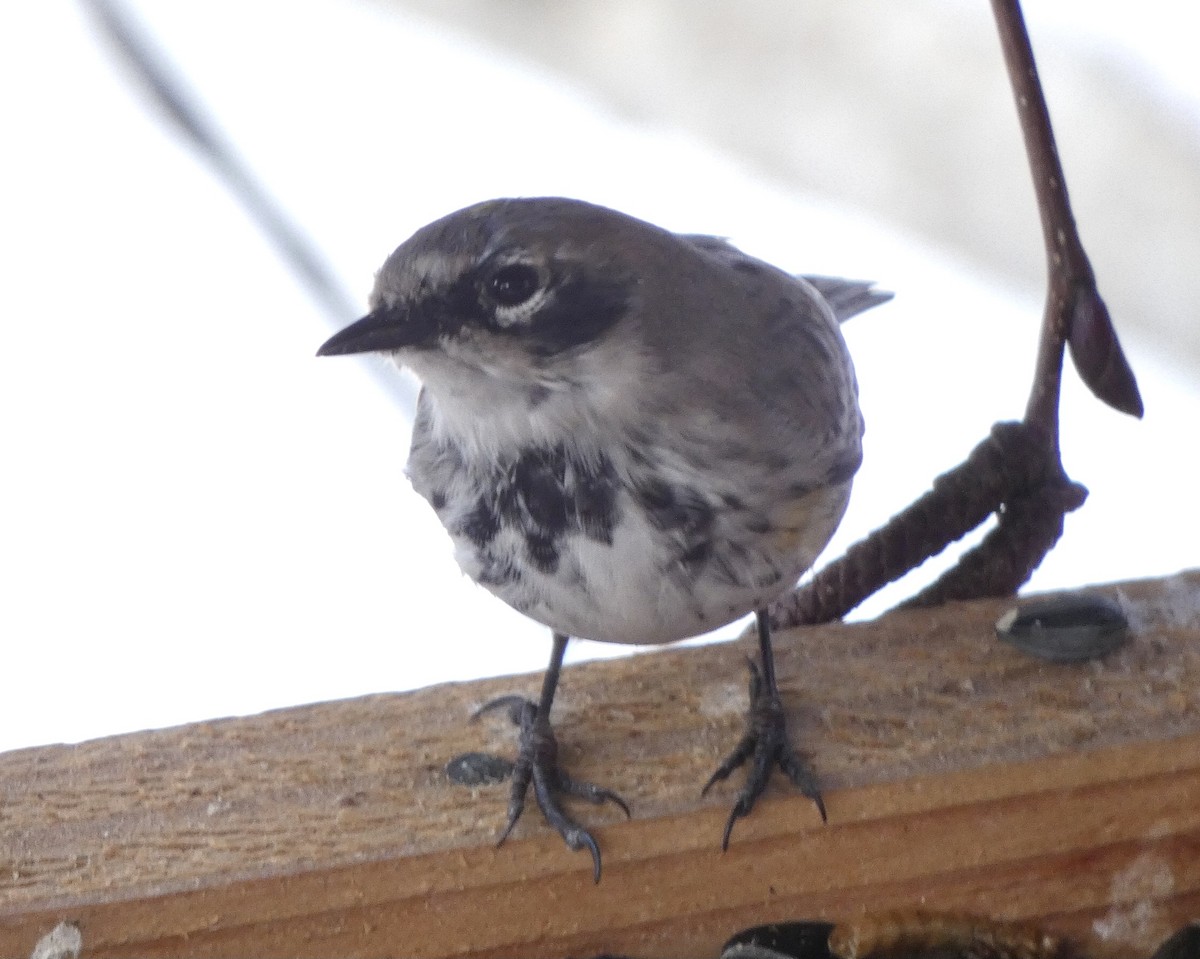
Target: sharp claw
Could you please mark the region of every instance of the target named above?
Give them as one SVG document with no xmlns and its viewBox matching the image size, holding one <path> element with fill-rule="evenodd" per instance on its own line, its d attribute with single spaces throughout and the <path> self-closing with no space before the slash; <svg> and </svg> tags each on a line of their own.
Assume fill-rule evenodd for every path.
<svg viewBox="0 0 1200 959">
<path fill-rule="evenodd" d="M 625 814 L 627 818 L 631 818 L 631 812 L 625 801 L 617 794 L 609 790 L 597 787 L 592 784 L 579 784 L 571 783 L 571 792 L 575 795 L 580 795 L 596 804 L 601 804 L 607 801 L 617 805 Z M 575 791 L 578 787 L 582 787 L 583 792 Z"/>
<path fill-rule="evenodd" d="M 630 809 L 619 796 L 594 784 L 574 782 L 562 772 L 558 762 L 558 744 L 548 720 L 569 636 L 554 631 L 551 659 L 543 678 L 540 696 L 536 703 L 518 695 L 501 696 L 484 703 L 473 712 L 473 719 L 493 710 L 507 709 L 509 717 L 519 729 L 517 758 L 512 771 L 512 784 L 507 821 L 496 843 L 500 846 L 508 837 L 524 809 L 531 784 L 537 804 L 544 818 L 572 851 L 587 847 L 592 857 L 594 881 L 598 883 L 601 877 L 601 858 L 599 846 L 593 836 L 567 816 L 559 802 L 560 794 L 577 795 L 599 804 L 610 800 L 630 816 Z"/>
<path fill-rule="evenodd" d="M 502 830 L 497 839 L 495 844 L 497 848 L 504 844 L 515 824 L 516 820 L 510 819 Z"/>
<path fill-rule="evenodd" d="M 823 822 L 827 822 L 826 810 L 820 790 L 811 771 L 804 765 L 794 753 L 787 750 L 780 759 L 780 765 L 794 785 L 798 787 L 805 796 L 814 802 L 821 816 Z"/>
<path fill-rule="evenodd" d="M 727 778 L 731 771 L 719 767 L 710 777 L 701 790 L 701 797 L 704 797 L 712 786 L 719 782 L 723 781 Z"/>
<path fill-rule="evenodd" d="M 756 740 L 753 736 L 744 735 L 735 748 L 717 768 L 702 789 L 701 796 L 705 795 L 711 786 L 717 782 L 725 780 L 734 770 L 740 767 L 755 750 Z"/>
<path fill-rule="evenodd" d="M 739 749 L 717 768 L 710 777 L 702 789 L 701 793 L 701 797 L 705 796 L 711 787 L 718 782 L 725 780 L 739 763 L 734 763 L 733 758 L 741 750 Z"/>
<path fill-rule="evenodd" d="M 599 884 L 601 877 L 601 859 L 598 845 L 590 833 L 585 830 L 579 830 L 583 834 L 580 838 L 580 842 L 570 848 L 577 849 L 582 845 L 586 845 L 591 854 L 593 862 L 593 872 L 594 884 Z M 567 845 L 572 845 L 569 841 Z"/>
<path fill-rule="evenodd" d="M 737 820 L 745 815 L 740 798 L 735 803 L 727 819 L 722 838 L 722 853 L 727 852 L 733 828 Z"/>
<path fill-rule="evenodd" d="M 575 782 L 563 774 L 557 764 L 557 749 L 553 733 L 548 724 L 538 721 L 538 708 L 533 702 L 521 696 L 501 696 L 483 704 L 472 715 L 473 719 L 489 711 L 508 709 L 511 720 L 520 728 L 518 757 L 513 769 L 512 789 L 507 820 L 497 840 L 497 846 L 502 845 L 511 833 L 524 810 L 528 789 L 532 786 L 537 803 L 548 825 L 557 831 L 570 850 L 587 848 L 592 857 L 594 881 L 599 883 L 601 874 L 601 857 L 598 843 L 588 831 L 571 820 L 559 804 L 558 794 L 576 795 L 597 804 L 613 802 L 631 819 L 630 806 L 617 794 L 594 784 Z"/>
<path fill-rule="evenodd" d="M 825 807 L 813 775 L 790 748 L 784 722 L 784 713 L 776 690 L 764 688 L 765 673 L 753 659 L 747 658 L 751 702 L 746 733 L 734 749 L 717 768 L 701 790 L 701 796 L 705 795 L 714 784 L 725 779 L 735 770 L 750 760 L 751 764 L 746 781 L 729 814 L 722 837 L 722 850 L 726 852 L 736 820 L 748 815 L 768 784 L 772 767 L 778 765 L 803 794 L 814 801 L 823 821 L 827 821 Z"/>
</svg>

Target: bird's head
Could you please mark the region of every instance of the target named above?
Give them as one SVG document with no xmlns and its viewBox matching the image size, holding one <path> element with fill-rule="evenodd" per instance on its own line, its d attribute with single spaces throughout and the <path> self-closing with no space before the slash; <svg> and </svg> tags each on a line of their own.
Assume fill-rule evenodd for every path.
<svg viewBox="0 0 1200 959">
<path fill-rule="evenodd" d="M 543 198 L 488 201 L 459 211 L 423 227 L 392 253 L 377 275 L 368 315 L 331 337 L 317 352 L 322 356 L 369 352 L 390 353 L 397 363 L 409 367 L 431 386 L 444 379 L 482 377 L 546 387 L 578 373 L 578 357 L 606 338 L 634 310 L 639 286 L 635 247 L 651 227 L 616 212 L 574 200 Z"/>
</svg>

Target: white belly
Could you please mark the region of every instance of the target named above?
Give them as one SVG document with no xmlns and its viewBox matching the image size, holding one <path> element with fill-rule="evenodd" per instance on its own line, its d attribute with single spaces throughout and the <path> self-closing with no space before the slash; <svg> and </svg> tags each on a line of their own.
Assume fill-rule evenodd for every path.
<svg viewBox="0 0 1200 959">
<path fill-rule="evenodd" d="M 463 571 L 514 608 L 555 631 L 575 637 L 615 643 L 652 644 L 672 642 L 710 631 L 766 605 L 794 586 L 827 543 L 843 514 L 849 495 L 849 483 L 811 493 L 777 508 L 770 529 L 751 534 L 731 514 L 715 523 L 710 555 L 704 562 L 681 564 L 671 539 L 625 493 L 618 499 L 620 521 L 614 526 L 611 545 L 575 532 L 561 538 L 557 567 L 550 573 L 521 561 L 527 547 L 524 535 L 514 527 L 503 528 L 483 550 L 469 538 L 456 536 L 456 556 Z M 486 571 L 511 563 L 520 573 L 497 582 Z"/>
</svg>

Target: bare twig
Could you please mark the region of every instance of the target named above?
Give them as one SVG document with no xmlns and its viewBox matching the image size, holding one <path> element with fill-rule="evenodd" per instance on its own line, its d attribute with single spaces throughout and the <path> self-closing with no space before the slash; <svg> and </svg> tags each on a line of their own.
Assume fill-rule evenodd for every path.
<svg viewBox="0 0 1200 959">
<path fill-rule="evenodd" d="M 864 540 L 851 546 L 844 556 L 823 568 L 803 587 L 770 608 L 772 624 L 776 628 L 827 622 L 841 618 L 865 598 L 901 576 L 977 527 L 1016 493 L 1030 494 L 1045 482 L 1045 441 L 1020 422 L 996 423 L 987 439 L 977 445 L 965 462 L 935 479 L 932 489 Z"/>
<path fill-rule="evenodd" d="M 992 0 L 993 11 L 1022 129 L 1040 215 L 1049 276 L 1048 291 L 1033 385 L 1024 420 L 1043 429 L 1057 450 L 1058 414 L 1063 346 L 1069 341 L 1077 371 L 1096 396 L 1115 409 L 1140 417 L 1143 406 L 1134 376 L 1122 351 L 1106 308 L 1097 291 L 1094 274 L 1078 233 L 1048 111 L 1019 0 Z"/>
<path fill-rule="evenodd" d="M 340 324 L 358 313 L 358 307 L 341 286 L 333 271 L 314 244 L 273 199 L 207 115 L 195 96 L 180 79 L 118 0 L 84 0 L 84 5 L 91 13 L 105 35 L 162 112 L 208 162 L 263 232 L 277 248 L 284 260 L 322 306 Z"/>
<path fill-rule="evenodd" d="M 361 313 L 360 304 L 348 294 L 321 250 L 261 184 L 206 111 L 201 101 L 180 77 L 161 50 L 119 0 L 82 0 L 82 4 L 96 21 L 101 36 L 105 37 L 169 124 L 210 164 L 217 176 L 276 249 L 281 258 L 335 326 L 341 327 Z M 366 370 L 387 393 L 391 394 L 411 421 L 416 405 L 416 391 L 409 380 L 392 375 L 379 363 L 364 363 Z"/>
<path fill-rule="evenodd" d="M 999 423 L 963 464 L 940 477 L 927 493 L 771 609 L 772 624 L 780 628 L 838 619 L 884 585 L 899 578 L 996 513 L 997 527 L 940 579 L 904 605 L 930 605 L 948 600 L 1010 595 L 1024 583 L 1062 534 L 1064 514 L 1082 506 L 1088 491 L 1067 477 L 1059 453 L 1059 403 L 1064 346 L 1069 344 L 1076 368 L 1092 392 L 1110 406 L 1139 417 L 1143 409 L 1136 381 L 1118 341 L 1077 230 L 1047 108 L 1018 0 L 991 0 L 1019 115 L 1039 208 L 1048 263 L 1049 284 L 1032 387 L 1022 423 Z"/>
</svg>

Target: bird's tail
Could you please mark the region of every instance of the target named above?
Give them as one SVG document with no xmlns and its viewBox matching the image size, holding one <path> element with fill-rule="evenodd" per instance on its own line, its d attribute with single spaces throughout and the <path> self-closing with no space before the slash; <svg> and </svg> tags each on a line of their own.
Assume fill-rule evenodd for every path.
<svg viewBox="0 0 1200 959">
<path fill-rule="evenodd" d="M 803 275 L 802 279 L 812 285 L 830 305 L 838 321 L 843 322 L 858 314 L 892 299 L 894 295 L 891 291 L 876 290 L 872 281 L 850 280 L 836 277 Z"/>
</svg>

